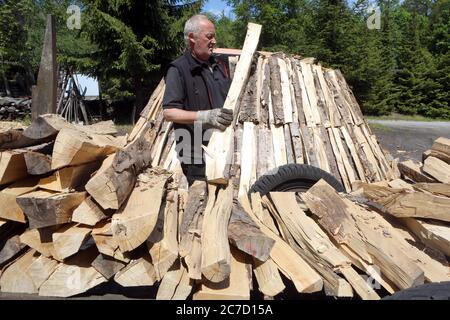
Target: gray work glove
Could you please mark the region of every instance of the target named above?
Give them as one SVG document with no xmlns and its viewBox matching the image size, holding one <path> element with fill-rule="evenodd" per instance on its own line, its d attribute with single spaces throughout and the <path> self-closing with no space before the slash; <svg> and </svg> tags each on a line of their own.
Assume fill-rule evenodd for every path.
<svg viewBox="0 0 450 320">
<path fill-rule="evenodd" d="M 233 119 L 233 111 L 229 109 L 219 108 L 210 110 L 200 111 L 197 112 L 197 121 L 201 122 L 205 128 L 210 128 L 212 127 L 217 128 L 223 131 L 232 123 Z"/>
</svg>

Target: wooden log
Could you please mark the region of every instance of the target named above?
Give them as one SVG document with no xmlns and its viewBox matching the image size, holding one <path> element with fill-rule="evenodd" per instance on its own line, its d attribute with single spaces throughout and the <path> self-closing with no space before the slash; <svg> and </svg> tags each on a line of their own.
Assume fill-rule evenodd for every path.
<svg viewBox="0 0 450 320">
<path fill-rule="evenodd" d="M 398 168 L 402 175 L 416 182 L 436 182 L 436 180 L 432 177 L 425 173 L 421 167 L 421 166 L 415 163 L 411 160 L 409 160 L 398 163 Z"/>
<path fill-rule="evenodd" d="M 410 231 L 411 231 L 425 244 L 430 247 L 438 250 L 442 252 L 446 255 L 450 257 L 450 227 L 446 224 L 435 221 L 427 221 L 419 219 L 410 218 L 406 218 L 402 220 L 406 225 Z"/>
<path fill-rule="evenodd" d="M 286 146 L 285 145 L 284 130 L 283 126 L 279 126 L 271 125 L 272 140 L 273 146 L 275 165 L 275 167 L 278 167 L 287 164 Z"/>
<path fill-rule="evenodd" d="M 73 211 L 72 220 L 74 222 L 80 223 L 91 226 L 95 226 L 98 222 L 107 218 L 107 216 L 101 208 L 91 197 L 88 197 Z"/>
<path fill-rule="evenodd" d="M 15 235 L 7 240 L 2 249 L 0 249 L 0 266 L 3 265 L 15 257 L 26 248 L 26 244 L 21 243 L 19 235 Z"/>
<path fill-rule="evenodd" d="M 270 95 L 270 67 L 268 63 L 268 59 L 264 57 L 261 69 L 261 87 L 260 100 L 261 104 L 260 117 L 260 123 L 267 127 L 269 124 L 269 103 L 271 99 Z"/>
<path fill-rule="evenodd" d="M 444 183 L 450 183 L 450 165 L 439 159 L 431 156 L 427 158 L 426 158 L 424 162 L 423 171 L 428 174 L 434 178 L 438 181 Z"/>
<path fill-rule="evenodd" d="M 314 65 L 319 82 L 323 95 L 325 102 L 326 108 L 328 109 L 328 113 L 330 121 L 330 125 L 333 127 L 341 127 L 341 117 L 339 111 L 338 111 L 334 101 L 331 89 L 329 88 L 324 76 L 325 72 L 319 65 Z"/>
<path fill-rule="evenodd" d="M 128 265 L 117 273 L 114 277 L 114 281 L 124 287 L 150 286 L 151 286 L 157 281 L 154 269 L 149 256 L 147 255 L 136 260 L 131 261 Z"/>
<path fill-rule="evenodd" d="M 42 178 L 39 182 L 39 187 L 42 189 L 58 192 L 69 192 L 73 190 L 77 190 L 84 189 L 84 186 L 90 178 L 92 173 L 97 170 L 100 166 L 100 162 L 90 162 L 92 163 L 83 164 L 78 166 L 66 167 L 58 170 L 52 175 L 48 177 Z"/>
<path fill-rule="evenodd" d="M 301 72 L 303 77 L 305 93 L 307 94 L 307 98 L 309 102 L 311 117 L 312 122 L 308 123 L 308 126 L 322 125 L 322 120 L 319 113 L 318 106 L 318 98 L 316 94 L 316 88 L 315 90 L 314 80 L 311 68 L 311 64 L 300 61 Z M 303 92 L 303 87 L 302 90 Z"/>
<path fill-rule="evenodd" d="M 407 217 L 424 218 L 428 218 L 445 221 L 450 221 L 450 217 L 448 214 L 448 209 L 450 206 L 450 198 L 428 194 L 421 192 L 412 192 L 406 189 L 394 189 L 370 184 L 358 183 L 354 185 L 359 188 L 365 197 L 381 205 L 390 214 L 396 217 L 403 218 Z"/>
<path fill-rule="evenodd" d="M 117 238 L 113 237 L 113 233 L 111 229 L 111 222 L 106 221 L 102 221 L 93 229 L 91 234 L 94 240 L 99 252 L 106 255 L 114 258 L 123 262 L 128 263 L 130 259 L 127 253 L 124 253 L 120 250 Z"/>
<path fill-rule="evenodd" d="M 64 262 L 59 264 L 50 276 L 41 286 L 39 290 L 39 296 L 56 297 L 70 297 L 84 292 L 102 283 L 106 282 L 106 278 L 94 268 L 92 267 L 92 263 L 97 256 L 97 250 L 93 248 L 83 251 Z"/>
<path fill-rule="evenodd" d="M 87 163 L 102 159 L 108 155 L 124 147 L 126 142 L 124 138 L 116 138 L 111 136 L 92 134 L 88 134 L 82 131 L 70 129 L 62 129 L 56 138 L 52 156 L 52 169 L 58 169 L 67 166 L 73 166 Z"/>
<path fill-rule="evenodd" d="M 442 152 L 430 149 L 430 150 L 425 151 L 422 155 L 422 162 L 425 161 L 426 158 L 430 156 L 437 158 L 447 163 L 448 164 L 450 164 L 450 155 L 446 154 Z"/>
<path fill-rule="evenodd" d="M 29 151 L 24 154 L 24 159 L 25 161 L 28 174 L 33 175 L 40 175 L 48 173 L 52 171 L 51 166 L 51 160 L 52 162 L 51 156 L 47 155 L 37 152 Z"/>
<path fill-rule="evenodd" d="M 295 163 L 294 153 L 293 148 L 293 143 L 290 130 L 289 124 L 285 124 L 283 130 L 284 128 L 284 134 L 286 153 L 286 159 L 287 163 Z"/>
<path fill-rule="evenodd" d="M 122 252 L 130 251 L 136 248 L 140 245 L 145 242 L 152 232 L 156 224 L 166 183 L 171 176 L 171 174 L 159 168 L 153 168 L 140 175 L 139 175 L 137 183 L 126 204 L 117 214 L 113 215 L 111 228 L 113 232 L 113 236 L 117 239 L 120 248 Z"/>
<path fill-rule="evenodd" d="M 160 214 L 160 218 L 158 218 L 158 223 L 147 241 L 147 245 L 156 274 L 157 279 L 160 281 L 172 266 L 178 257 L 178 238 L 177 240 L 178 232 L 178 195 L 174 190 L 170 190 L 167 195 L 165 200 L 164 209 L 161 207 Z"/>
<path fill-rule="evenodd" d="M 293 119 L 294 107 L 292 103 L 290 84 L 289 72 L 287 64 L 288 61 L 283 58 L 278 58 L 278 62 L 280 74 L 281 87 L 282 99 L 283 115 L 284 119 L 283 124 L 293 123 Z"/>
<path fill-rule="evenodd" d="M 239 120 L 241 123 L 248 122 L 258 123 L 257 104 L 257 79 L 258 75 L 256 72 L 256 63 L 252 63 L 250 71 L 249 78 L 246 85 L 241 102 L 240 110 L 239 115 Z"/>
<path fill-rule="evenodd" d="M 321 87 L 320 81 L 318 77 L 318 73 L 322 73 L 321 67 L 316 65 L 311 65 L 313 77 L 314 84 L 316 92 L 317 100 L 317 109 L 322 120 L 322 125 L 326 128 L 330 128 L 331 126 L 331 121 L 328 108 L 326 104 L 324 93 Z"/>
<path fill-rule="evenodd" d="M 88 227 L 77 224 L 69 224 L 62 227 L 52 234 L 52 240 L 54 249 L 54 253 L 53 257 L 58 260 L 61 261 L 77 253 L 85 242 L 91 233 L 92 229 Z"/>
<path fill-rule="evenodd" d="M 16 201 L 16 197 L 27 193 L 33 191 L 37 189 L 38 179 L 36 178 L 32 178 L 20 181 L 19 181 L 0 191 L 0 218 L 19 222 L 24 223 L 26 222 L 26 217 L 20 207 Z"/>
<path fill-rule="evenodd" d="M 24 157 L 24 151 L 4 151 L 0 153 L 0 185 L 1 185 L 17 181 L 27 177 L 28 174 Z"/>
<path fill-rule="evenodd" d="M 34 120 L 29 127 L 24 130 L 23 135 L 28 138 L 34 140 L 41 141 L 47 139 L 51 139 L 55 138 L 59 131 L 65 128 L 70 128 L 73 126 L 67 122 L 62 116 L 55 114 L 44 114 L 46 115 L 41 115 Z"/>
<path fill-rule="evenodd" d="M 437 139 L 436 139 L 433 144 L 431 149 L 434 151 L 445 154 L 446 155 L 449 157 L 450 157 L 450 140 L 449 138 L 441 137 Z"/>
<path fill-rule="evenodd" d="M 230 248 L 228 242 L 227 228 L 231 213 L 233 198 L 233 185 L 229 184 L 227 188 L 217 188 L 213 186 L 209 186 L 208 191 L 208 200 L 203 219 L 202 234 L 201 233 L 202 255 L 201 269 L 204 277 L 210 281 L 215 283 L 223 281 L 230 276 Z M 217 191 L 217 197 L 215 196 Z"/>
<path fill-rule="evenodd" d="M 248 215 L 239 204 L 233 205 L 231 217 L 228 226 L 228 236 L 230 243 L 240 250 L 252 256 L 262 262 L 266 261 L 269 257 L 275 241 L 271 238 L 267 237 L 259 228 L 256 224 Z"/>
<path fill-rule="evenodd" d="M 58 229 L 58 226 L 53 226 L 44 228 L 36 229 L 30 229 L 20 235 L 20 241 L 41 254 L 46 257 L 52 258 L 55 254 L 55 250 L 53 244 L 52 236 L 54 232 Z"/>
<path fill-rule="evenodd" d="M 208 145 L 208 150 L 205 157 L 206 163 L 206 175 L 207 179 L 210 183 L 227 184 L 229 179 L 229 165 L 231 164 L 233 149 L 233 139 L 234 135 L 232 127 L 227 127 L 224 132 L 214 130 Z M 261 32 L 261 25 L 249 23 L 248 30 L 241 56 L 236 68 L 235 74 L 232 82 L 225 102 L 223 107 L 237 112 L 239 100 L 249 73 L 254 53 L 259 40 L 259 36 Z"/>
<path fill-rule="evenodd" d="M 257 126 L 257 150 L 258 158 L 256 164 L 256 175 L 258 178 L 271 170 L 276 167 L 275 162 L 273 146 L 272 135 L 269 129 L 262 126 Z"/>
<path fill-rule="evenodd" d="M 450 197 L 450 184 L 438 183 L 417 183 L 411 186 L 414 188 L 414 189 L 429 192 L 433 194 L 443 196 Z"/>
<path fill-rule="evenodd" d="M 100 273 L 108 280 L 112 278 L 112 277 L 126 266 L 125 262 L 120 261 L 106 255 L 100 253 L 97 257 L 92 263 L 92 267 L 94 268 Z"/>
<path fill-rule="evenodd" d="M 328 235 L 334 239 L 339 245 L 348 247 L 356 254 L 367 262 L 376 264 L 387 277 L 399 287 L 403 289 L 420 284 L 424 283 L 424 272 L 414 262 L 411 258 L 398 248 L 397 241 L 389 237 L 389 233 L 385 234 L 383 229 L 376 225 L 371 225 L 370 220 L 364 219 L 373 214 L 355 205 L 351 202 L 341 198 L 335 190 L 324 181 L 322 180 L 317 183 L 305 193 L 301 194 L 302 199 L 318 219 L 318 223 L 326 230 Z"/>
<path fill-rule="evenodd" d="M 265 295 L 270 297 L 274 297 L 285 289 L 285 286 L 281 278 L 277 265 L 269 258 L 266 262 L 262 262 L 254 258 L 253 261 L 253 271 L 257 280 L 258 286 L 258 290 Z"/>
<path fill-rule="evenodd" d="M 190 281 L 187 269 L 180 262 L 177 267 L 173 269 L 168 271 L 164 276 L 159 286 L 158 291 L 156 297 L 157 300 L 183 300 L 187 299 L 190 294 L 192 290 L 192 285 Z"/>
<path fill-rule="evenodd" d="M 246 266 L 246 259 L 244 254 L 234 249 L 230 255 L 230 267 L 231 271 L 229 279 L 223 283 L 217 284 L 207 283 L 203 283 L 198 291 L 194 293 L 193 300 L 250 300 L 250 283 L 248 270 Z"/>
<path fill-rule="evenodd" d="M 87 183 L 85 187 L 86 190 L 99 205 L 104 209 L 118 209 L 123 203 L 129 195 L 135 184 L 136 178 L 134 170 L 124 170 L 121 172 L 116 172 L 112 166 L 116 155 L 109 155 L 103 162 L 100 168 L 97 172 Z"/>
<path fill-rule="evenodd" d="M 27 217 L 31 228 L 40 228 L 70 222 L 74 209 L 77 208 L 86 197 L 86 192 L 62 193 L 53 193 L 45 191 L 35 191 L 17 197 L 16 201 Z"/>
<path fill-rule="evenodd" d="M 309 127 L 300 127 L 302 137 L 304 144 L 304 148 L 306 161 L 305 163 L 316 167 L 320 167 L 319 161 L 316 155 L 313 137 L 313 129 Z"/>
<path fill-rule="evenodd" d="M 322 290 L 323 286 L 322 278 L 283 240 L 272 231 L 259 220 L 254 213 L 246 197 L 240 197 L 239 202 L 252 219 L 257 223 L 263 233 L 275 240 L 275 244 L 271 251 L 270 256 L 281 272 L 293 282 L 295 287 L 298 292 L 316 292 Z M 252 204 L 256 207 L 256 203 Z"/>
<path fill-rule="evenodd" d="M 268 58 L 269 65 L 270 69 L 270 82 L 271 96 L 273 116 L 275 125 L 284 125 L 284 113 L 282 92 L 281 79 L 279 60 L 281 60 L 275 55 Z"/>
<path fill-rule="evenodd" d="M 299 124 L 296 122 L 294 122 L 290 124 L 289 123 L 291 135 L 295 160 L 295 163 L 300 164 L 304 164 L 305 162 L 305 158 L 303 152 L 303 144 L 301 134 L 299 128 Z"/>
</svg>

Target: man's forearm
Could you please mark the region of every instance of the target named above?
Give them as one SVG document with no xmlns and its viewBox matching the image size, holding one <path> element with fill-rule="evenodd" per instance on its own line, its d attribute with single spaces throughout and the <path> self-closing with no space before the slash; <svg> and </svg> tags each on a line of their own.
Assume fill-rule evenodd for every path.
<svg viewBox="0 0 450 320">
<path fill-rule="evenodd" d="M 164 110 L 164 117 L 166 121 L 170 121 L 175 123 L 184 124 L 193 124 L 197 119 L 197 111 L 188 111 L 176 108 L 170 108 Z"/>
</svg>

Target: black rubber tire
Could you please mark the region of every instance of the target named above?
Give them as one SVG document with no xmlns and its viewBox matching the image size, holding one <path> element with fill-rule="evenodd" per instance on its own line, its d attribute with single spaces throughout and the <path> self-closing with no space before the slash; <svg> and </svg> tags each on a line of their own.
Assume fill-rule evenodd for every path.
<svg viewBox="0 0 450 320">
<path fill-rule="evenodd" d="M 278 167 L 278 168 L 267 173 L 260 177 L 253 185 L 250 190 L 250 193 L 259 192 L 262 196 L 272 191 L 285 191 L 305 192 L 321 179 L 323 179 L 339 192 L 344 192 L 345 190 L 341 183 L 333 176 L 329 173 L 319 168 L 310 165 L 302 164 L 289 164 Z"/>
<path fill-rule="evenodd" d="M 419 286 L 403 290 L 396 293 L 390 296 L 384 297 L 383 300 L 450 300 L 450 281 L 446 281 L 448 282 L 432 283 L 426 284 Z"/>
</svg>

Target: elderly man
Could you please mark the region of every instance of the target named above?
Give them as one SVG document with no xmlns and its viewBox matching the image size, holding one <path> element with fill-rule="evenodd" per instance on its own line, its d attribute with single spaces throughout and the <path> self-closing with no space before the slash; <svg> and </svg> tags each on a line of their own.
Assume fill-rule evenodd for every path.
<svg viewBox="0 0 450 320">
<path fill-rule="evenodd" d="M 206 129 L 213 128 L 223 130 L 230 125 L 233 119 L 233 111 L 222 108 L 226 98 L 231 82 L 226 64 L 212 53 L 216 44 L 214 24 L 204 15 L 195 15 L 186 22 L 184 32 L 186 47 L 185 53 L 170 64 L 165 77 L 166 88 L 163 100 L 164 116 L 165 120 L 174 122 L 174 126 L 177 144 L 177 150 L 183 171 L 190 185 L 196 180 L 205 180 L 205 166 L 201 144 L 207 145 L 209 138 L 205 133 Z"/>
</svg>

